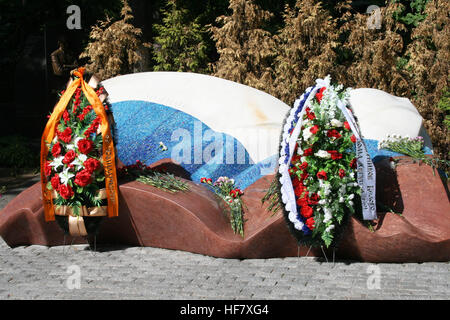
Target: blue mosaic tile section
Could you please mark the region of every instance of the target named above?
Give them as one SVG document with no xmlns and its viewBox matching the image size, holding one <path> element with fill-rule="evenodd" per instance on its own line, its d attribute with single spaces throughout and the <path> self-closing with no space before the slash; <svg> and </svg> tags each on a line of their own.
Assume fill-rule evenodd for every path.
<svg viewBox="0 0 450 320">
<path fill-rule="evenodd" d="M 221 176 L 227 176 L 234 179 L 239 188 L 244 189 L 263 176 L 265 171 L 263 167 L 276 158 L 263 160 L 260 164 L 255 164 L 242 144 L 235 138 L 224 133 L 216 132 L 196 118 L 188 114 L 164 105 L 142 101 L 125 101 L 112 104 L 111 108 L 114 115 L 115 123 L 116 146 L 118 156 L 125 165 L 134 164 L 137 159 L 149 164 L 165 158 L 174 158 L 173 155 L 178 154 L 186 160 L 180 164 L 190 175 L 193 181 L 199 182 L 201 177 L 208 177 L 214 180 Z M 161 141 L 169 149 L 163 152 L 159 147 Z"/>
<path fill-rule="evenodd" d="M 254 163 L 242 144 L 235 138 L 223 133 L 216 132 L 196 118 L 188 114 L 167 106 L 143 101 L 125 101 L 112 104 L 111 108 L 116 123 L 114 131 L 118 156 L 125 165 L 134 164 L 137 159 L 149 164 L 165 158 L 170 158 L 178 151 L 182 153 L 186 151 L 188 161 L 181 162 L 182 167 L 190 174 L 193 181 L 199 182 L 201 177 L 209 177 L 214 180 L 221 176 L 226 176 L 235 179 L 236 185 L 242 189 L 246 188 L 263 176 L 274 173 L 277 164 L 278 156 L 274 155 L 258 163 Z M 401 154 L 385 150 L 378 150 L 378 140 L 364 139 L 371 158 L 375 162 L 387 157 L 393 157 Z M 161 141 L 168 147 L 168 151 L 163 151 L 158 147 Z M 306 93 L 300 105 L 299 111 L 308 97 Z M 433 154 L 429 148 L 425 148 L 426 154 Z M 174 132 L 179 132 L 174 137 Z M 195 153 L 195 149 L 200 151 Z"/>
</svg>

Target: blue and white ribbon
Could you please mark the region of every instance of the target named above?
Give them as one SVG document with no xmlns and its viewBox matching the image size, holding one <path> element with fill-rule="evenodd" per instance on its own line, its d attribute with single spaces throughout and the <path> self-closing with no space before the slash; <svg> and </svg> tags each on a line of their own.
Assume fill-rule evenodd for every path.
<svg viewBox="0 0 450 320">
<path fill-rule="evenodd" d="M 315 96 L 318 90 L 323 87 L 328 88 L 330 85 L 329 78 L 316 80 L 316 86 L 308 88 L 300 98 L 295 101 L 294 106 L 291 110 L 284 127 L 283 130 L 279 162 L 279 168 L 282 200 L 288 213 L 288 219 L 294 224 L 294 228 L 301 231 L 304 225 L 298 212 L 295 195 L 289 171 L 291 161 L 299 135 L 301 131 L 303 116 L 307 107 L 310 106 L 310 102 Z M 375 190 L 375 169 L 361 135 L 355 120 L 352 114 L 347 108 L 343 101 L 338 101 L 338 107 L 343 113 L 352 131 L 356 138 L 357 170 L 358 174 L 358 184 L 361 189 L 361 197 L 363 212 L 363 219 L 370 220 L 376 219 Z M 292 125 L 296 122 L 295 127 Z M 293 130 L 291 135 L 290 130 Z"/>
</svg>

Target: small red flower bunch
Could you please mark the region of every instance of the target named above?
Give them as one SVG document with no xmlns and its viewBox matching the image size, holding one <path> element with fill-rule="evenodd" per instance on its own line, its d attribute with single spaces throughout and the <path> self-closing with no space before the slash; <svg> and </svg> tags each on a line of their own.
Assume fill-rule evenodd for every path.
<svg viewBox="0 0 450 320">
<path fill-rule="evenodd" d="M 244 213 L 243 208 L 244 205 L 241 196 L 244 194 L 242 190 L 236 187 L 234 179 L 231 179 L 227 177 L 219 177 L 213 184 L 211 178 L 202 177 L 199 182 L 209 185 L 217 195 L 223 199 L 228 205 L 230 210 L 230 220 L 232 228 L 235 233 L 239 233 L 243 238 L 244 234 L 244 221 L 243 217 Z"/>
</svg>

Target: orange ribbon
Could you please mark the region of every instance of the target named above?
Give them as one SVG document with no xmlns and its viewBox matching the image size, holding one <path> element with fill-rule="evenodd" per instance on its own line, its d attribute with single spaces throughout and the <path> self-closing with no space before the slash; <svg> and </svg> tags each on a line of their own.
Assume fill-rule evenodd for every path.
<svg viewBox="0 0 450 320">
<path fill-rule="evenodd" d="M 118 216 L 118 196 L 117 179 L 115 163 L 115 152 L 107 116 L 102 103 L 93 89 L 83 80 L 84 68 L 80 68 L 73 73 L 77 78 L 70 84 L 55 107 L 47 123 L 42 136 L 41 143 L 41 157 L 40 161 L 41 169 L 41 180 L 45 218 L 46 222 L 55 220 L 51 191 L 47 189 L 47 181 L 44 168 L 48 153 L 48 146 L 54 138 L 56 129 L 62 115 L 69 103 L 76 89 L 81 85 L 82 91 L 93 108 L 94 112 L 101 118 L 101 129 L 103 145 L 103 165 L 104 169 L 106 190 L 108 206 L 108 217 L 114 217 Z"/>
</svg>

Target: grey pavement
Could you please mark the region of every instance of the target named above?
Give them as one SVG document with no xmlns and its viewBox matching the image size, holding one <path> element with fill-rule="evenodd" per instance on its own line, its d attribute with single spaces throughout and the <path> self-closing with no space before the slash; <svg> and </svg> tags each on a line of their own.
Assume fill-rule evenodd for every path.
<svg viewBox="0 0 450 320">
<path fill-rule="evenodd" d="M 450 298 L 450 263 L 438 263 L 376 264 L 344 261 L 326 262 L 322 259 L 306 257 L 240 260 L 216 258 L 187 252 L 147 247 L 98 247 L 94 253 L 88 245 L 79 245 L 50 247 L 35 245 L 11 248 L 0 238 L 0 299 L 151 299 L 190 299 L 195 300 L 212 299 L 229 300 L 252 299 L 291 299 L 295 300 L 306 299 L 439 299 L 446 300 Z M 0 200 L 0 210 L 21 190 L 17 187 L 9 190 Z"/>
</svg>

